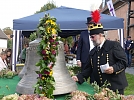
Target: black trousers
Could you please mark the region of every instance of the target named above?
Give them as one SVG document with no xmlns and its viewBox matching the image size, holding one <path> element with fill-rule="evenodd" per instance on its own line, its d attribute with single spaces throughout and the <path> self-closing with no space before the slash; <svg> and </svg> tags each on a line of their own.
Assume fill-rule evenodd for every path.
<svg viewBox="0 0 134 100">
<path fill-rule="evenodd" d="M 81 70 L 81 72 L 86 69 L 86 63 L 82 63 Z"/>
</svg>

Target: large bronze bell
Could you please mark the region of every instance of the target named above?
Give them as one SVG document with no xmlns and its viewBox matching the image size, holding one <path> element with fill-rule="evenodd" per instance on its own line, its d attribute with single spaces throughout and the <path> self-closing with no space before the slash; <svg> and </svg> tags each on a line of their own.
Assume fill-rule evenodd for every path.
<svg viewBox="0 0 134 100">
<path fill-rule="evenodd" d="M 27 71 L 27 67 L 28 55 L 26 55 L 26 58 L 24 66 L 18 75 L 21 79 L 22 78 L 26 72 Z M 28 50 L 27 49 L 27 51 L 28 51 Z"/>
<path fill-rule="evenodd" d="M 27 70 L 26 65 L 26 61 L 24 66 L 18 75 L 21 79 L 22 78 L 26 72 L 26 68 Z M 27 61 L 27 58 L 26 59 Z"/>
<path fill-rule="evenodd" d="M 39 70 L 38 67 L 35 66 L 36 62 L 38 62 L 40 58 L 40 57 L 37 53 L 37 48 L 39 44 L 40 40 L 39 38 L 29 43 L 29 46 L 26 51 L 27 56 L 26 60 L 27 60 L 25 64 L 26 70 L 26 71 L 24 75 L 20 81 L 17 85 L 16 89 L 17 93 L 22 94 L 34 94 L 34 85 L 36 84 L 37 80 L 37 76 L 38 76 L 35 71 Z M 53 69 L 53 74 L 55 81 L 55 89 L 53 94 L 56 95 L 70 93 L 70 92 L 75 90 L 77 89 L 77 85 L 76 84 L 72 79 L 67 69 L 65 60 L 64 49 L 63 42 L 60 41 L 59 44 L 59 51 L 58 51 L 59 53 L 57 57 L 56 58 L 56 63 Z"/>
</svg>

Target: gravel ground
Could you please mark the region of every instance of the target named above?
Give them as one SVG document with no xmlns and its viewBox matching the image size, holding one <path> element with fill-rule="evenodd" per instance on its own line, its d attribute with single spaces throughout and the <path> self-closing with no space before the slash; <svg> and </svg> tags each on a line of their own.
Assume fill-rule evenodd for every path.
<svg viewBox="0 0 134 100">
<path fill-rule="evenodd" d="M 128 67 L 130 68 L 126 68 L 125 72 L 131 74 L 133 74 L 134 76 L 134 67 Z"/>
</svg>

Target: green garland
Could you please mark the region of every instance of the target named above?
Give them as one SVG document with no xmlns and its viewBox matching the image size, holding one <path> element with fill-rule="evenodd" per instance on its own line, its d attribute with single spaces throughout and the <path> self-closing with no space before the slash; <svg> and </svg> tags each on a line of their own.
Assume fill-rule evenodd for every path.
<svg viewBox="0 0 134 100">
<path fill-rule="evenodd" d="M 56 57 L 58 54 L 58 49 L 59 39 L 60 39 L 57 35 L 59 34 L 57 33 L 61 31 L 60 30 L 59 26 L 56 23 L 56 18 L 53 18 L 48 15 L 50 14 L 46 15 L 45 16 L 45 17 L 41 19 L 39 24 L 38 26 L 38 30 L 37 30 L 41 35 L 42 39 L 39 45 L 39 47 L 38 52 L 41 57 L 41 59 L 36 64 L 36 66 L 39 66 L 39 71 L 36 71 L 37 75 L 38 73 L 38 78 L 37 78 L 38 80 L 35 86 L 35 93 L 41 95 L 45 96 L 49 98 L 53 98 L 53 92 L 55 89 L 54 85 L 55 81 L 53 75 L 52 77 L 53 72 L 52 68 L 54 67 L 56 61 Z"/>
</svg>

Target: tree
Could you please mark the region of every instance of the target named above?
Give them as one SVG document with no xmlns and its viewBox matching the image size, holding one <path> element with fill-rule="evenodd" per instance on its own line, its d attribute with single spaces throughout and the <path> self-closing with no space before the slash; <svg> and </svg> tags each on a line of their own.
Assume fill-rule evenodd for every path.
<svg viewBox="0 0 134 100">
<path fill-rule="evenodd" d="M 9 27 L 7 27 L 3 29 L 3 31 L 6 35 L 10 35 L 13 34 L 13 30 Z"/>
<path fill-rule="evenodd" d="M 12 39 L 8 39 L 7 42 L 7 48 L 12 48 Z"/>
<path fill-rule="evenodd" d="M 50 2 L 50 0 L 48 3 L 41 7 L 39 11 L 36 11 L 36 13 L 44 12 L 45 11 L 50 10 L 57 7 L 53 1 Z"/>
</svg>

